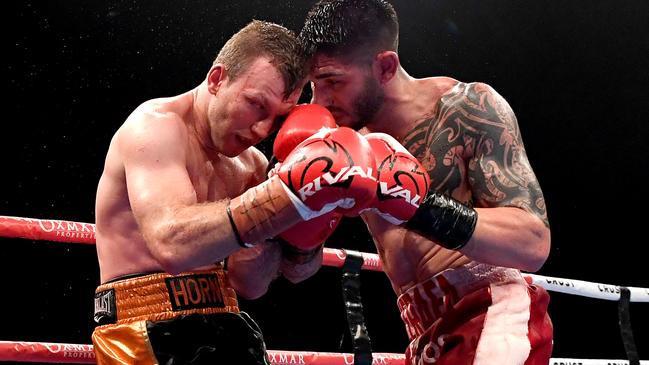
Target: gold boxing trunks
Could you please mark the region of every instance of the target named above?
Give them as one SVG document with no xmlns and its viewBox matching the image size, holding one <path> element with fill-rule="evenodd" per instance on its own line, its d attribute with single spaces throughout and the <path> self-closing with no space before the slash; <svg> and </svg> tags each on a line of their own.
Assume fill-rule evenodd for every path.
<svg viewBox="0 0 649 365">
<path fill-rule="evenodd" d="M 113 281 L 99 286 L 95 294 L 95 320 L 98 324 L 92 335 L 97 364 L 196 364 L 221 363 L 231 358 L 240 364 L 268 364 L 264 342 L 258 326 L 245 313 L 240 312 L 234 289 L 230 286 L 225 272 L 220 266 L 210 270 L 197 271 L 172 275 L 164 273 L 156 273 Z"/>
</svg>

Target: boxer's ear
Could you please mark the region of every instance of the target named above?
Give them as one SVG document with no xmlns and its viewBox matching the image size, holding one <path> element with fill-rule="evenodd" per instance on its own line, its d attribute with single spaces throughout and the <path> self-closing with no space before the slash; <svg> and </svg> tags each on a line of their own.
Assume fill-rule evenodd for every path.
<svg viewBox="0 0 649 365">
<path fill-rule="evenodd" d="M 217 63 L 212 66 L 208 72 L 206 79 L 209 92 L 215 95 L 218 90 L 225 81 L 227 77 L 227 71 L 224 64 Z"/>
<path fill-rule="evenodd" d="M 373 62 L 373 72 L 379 83 L 384 84 L 392 80 L 396 73 L 399 66 L 399 59 L 397 53 L 392 51 L 385 51 L 377 54 Z"/>
</svg>

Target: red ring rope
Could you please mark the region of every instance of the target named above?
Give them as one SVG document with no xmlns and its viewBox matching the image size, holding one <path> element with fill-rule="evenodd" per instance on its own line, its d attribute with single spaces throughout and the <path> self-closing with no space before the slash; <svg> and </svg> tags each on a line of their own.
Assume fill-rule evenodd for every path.
<svg viewBox="0 0 649 365">
<path fill-rule="evenodd" d="M 39 362 L 62 363 L 92 364 L 96 363 L 92 345 L 56 343 L 21 342 L 0 341 L 0 361 Z M 307 352 L 267 350 L 271 364 L 276 365 L 292 364 L 309 365 L 345 365 L 354 363 L 354 355 L 349 353 Z M 404 361 L 404 355 L 387 353 L 373 353 L 374 364 L 403 365 Z"/>
<path fill-rule="evenodd" d="M 6 216 L 0 216 L 0 237 L 19 238 L 60 242 L 74 243 L 95 244 L 95 224 L 58 220 L 25 218 Z M 324 248 L 323 265 L 337 267 L 342 267 L 345 261 L 347 251 L 339 249 Z M 360 253 L 364 259 L 363 270 L 382 271 L 382 265 L 378 255 L 369 253 Z"/>
</svg>

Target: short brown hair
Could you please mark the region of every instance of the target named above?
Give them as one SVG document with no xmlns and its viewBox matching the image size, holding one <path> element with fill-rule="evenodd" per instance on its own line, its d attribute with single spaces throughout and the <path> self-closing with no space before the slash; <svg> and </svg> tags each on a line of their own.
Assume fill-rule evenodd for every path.
<svg viewBox="0 0 649 365">
<path fill-rule="evenodd" d="M 306 57 L 302 47 L 295 34 L 281 25 L 265 21 L 253 20 L 230 38 L 222 48 L 215 59 L 214 64 L 219 63 L 224 64 L 228 72 L 227 76 L 233 80 L 248 68 L 253 61 L 262 56 L 268 57 L 283 77 L 285 88 L 285 98 L 291 94 L 301 85 L 301 81 L 306 77 Z"/>
</svg>

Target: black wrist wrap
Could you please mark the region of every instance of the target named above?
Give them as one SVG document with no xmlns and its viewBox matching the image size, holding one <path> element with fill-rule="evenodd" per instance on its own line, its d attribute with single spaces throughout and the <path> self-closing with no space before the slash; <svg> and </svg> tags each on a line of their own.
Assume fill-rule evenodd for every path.
<svg viewBox="0 0 649 365">
<path fill-rule="evenodd" d="M 477 220 L 477 214 L 474 209 L 465 205 L 450 197 L 430 190 L 427 195 L 423 200 L 414 215 L 405 225 L 409 229 L 423 236 L 448 249 L 457 250 L 461 249 L 470 239 L 474 231 Z"/>
<path fill-rule="evenodd" d="M 242 247 L 245 248 L 249 248 L 254 246 L 243 242 L 242 238 L 236 225 L 234 222 L 229 204 L 226 208 L 226 210 L 229 220 L 230 224 L 238 244 Z"/>
</svg>

